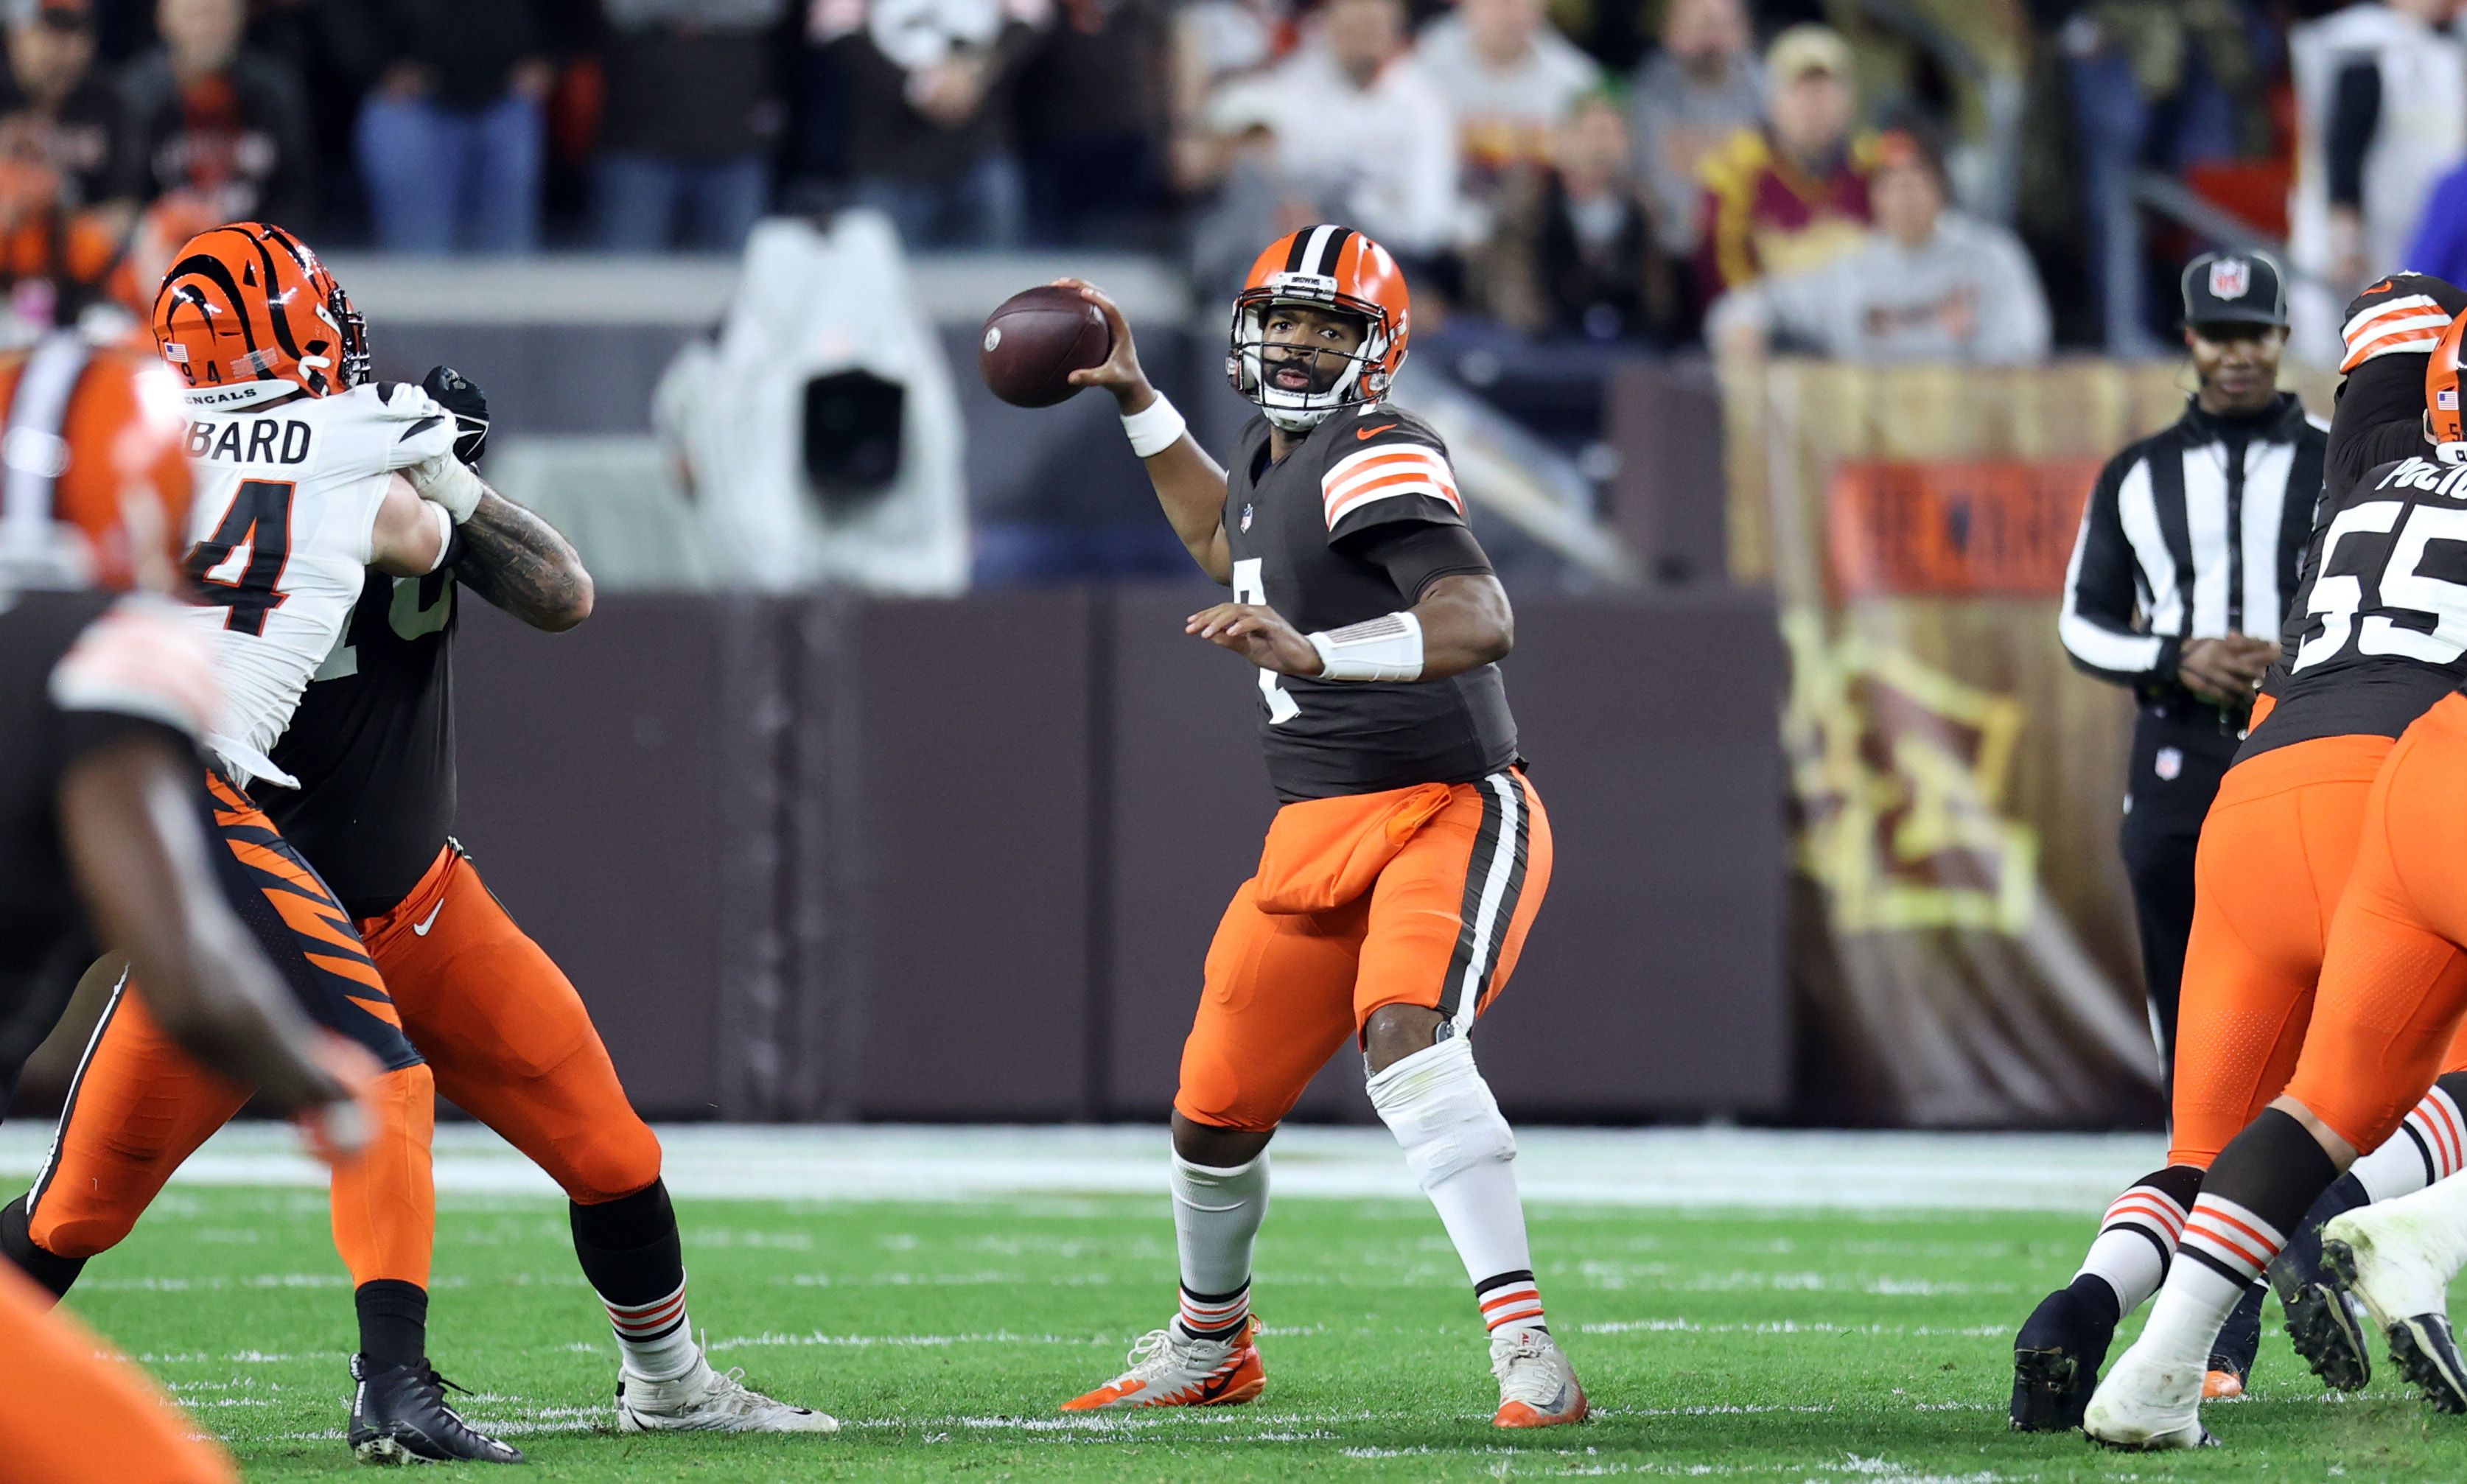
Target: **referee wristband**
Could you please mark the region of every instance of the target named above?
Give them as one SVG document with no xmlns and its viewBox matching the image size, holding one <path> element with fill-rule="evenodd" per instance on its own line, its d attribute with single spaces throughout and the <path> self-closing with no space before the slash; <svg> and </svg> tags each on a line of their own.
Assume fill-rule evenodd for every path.
<svg viewBox="0 0 2467 1484">
<path fill-rule="evenodd" d="M 1135 454 L 1144 460 L 1166 451 L 1181 438 L 1187 430 L 1187 420 L 1160 391 L 1148 407 L 1138 413 L 1122 416 L 1121 422 Z"/>
<path fill-rule="evenodd" d="M 1334 631 L 1316 631 L 1306 637 L 1322 658 L 1324 668 L 1319 678 L 1339 681 L 1411 682 L 1420 679 L 1424 663 L 1424 635 L 1418 619 L 1411 611 L 1399 611 Z"/>
</svg>

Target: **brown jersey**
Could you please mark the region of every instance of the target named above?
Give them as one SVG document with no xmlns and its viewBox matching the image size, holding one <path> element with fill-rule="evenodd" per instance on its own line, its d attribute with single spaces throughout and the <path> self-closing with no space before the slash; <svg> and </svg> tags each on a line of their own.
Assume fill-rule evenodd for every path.
<svg viewBox="0 0 2467 1484">
<path fill-rule="evenodd" d="M 1224 519 L 1236 601 L 1267 605 L 1303 633 L 1337 629 L 1412 606 L 1416 596 L 1400 593 L 1385 568 L 1360 554 L 1360 546 L 1372 535 L 1412 522 L 1463 527 L 1466 520 L 1442 441 L 1426 422 L 1382 402 L 1328 417 L 1281 461 L 1270 461 L 1270 426 L 1262 416 L 1245 428 L 1231 461 Z M 1411 683 L 1336 682 L 1260 671 L 1261 731 L 1271 781 L 1283 802 L 1374 792 L 1421 784 L 1475 782 L 1517 761 L 1517 734 L 1497 665 L 1485 664 L 1451 677 Z"/>
</svg>

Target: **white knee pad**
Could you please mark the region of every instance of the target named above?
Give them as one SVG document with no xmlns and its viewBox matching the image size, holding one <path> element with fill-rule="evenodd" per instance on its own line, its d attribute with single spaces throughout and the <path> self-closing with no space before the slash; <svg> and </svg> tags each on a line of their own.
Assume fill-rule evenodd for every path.
<svg viewBox="0 0 2467 1484">
<path fill-rule="evenodd" d="M 1400 1060 L 1369 1079 L 1367 1091 L 1402 1148 L 1411 1168 L 1425 1190 L 1482 1161 L 1511 1161 L 1517 1153 L 1512 1133 L 1474 1063 L 1468 1039 L 1457 1035 Z"/>
</svg>

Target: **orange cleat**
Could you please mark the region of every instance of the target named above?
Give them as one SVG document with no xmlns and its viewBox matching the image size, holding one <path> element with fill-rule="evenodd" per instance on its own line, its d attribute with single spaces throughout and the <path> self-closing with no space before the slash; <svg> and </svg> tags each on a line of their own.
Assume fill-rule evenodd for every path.
<svg viewBox="0 0 2467 1484">
<path fill-rule="evenodd" d="M 1254 1339 L 1260 1326 L 1254 1316 L 1240 1334 L 1223 1340 L 1190 1338 L 1174 1325 L 1146 1334 L 1131 1347 L 1125 1371 L 1102 1386 L 1062 1405 L 1065 1411 L 1095 1411 L 1167 1405 L 1189 1406 L 1232 1405 L 1252 1402 L 1265 1390 L 1264 1367 Z"/>
<path fill-rule="evenodd" d="M 2245 1392 L 2244 1381 L 2231 1370 L 2212 1369 L 2206 1373 L 2203 1389 L 2204 1400 L 2220 1400 L 2240 1398 Z"/>
<path fill-rule="evenodd" d="M 1502 1401 L 1493 1422 L 1501 1428 L 1538 1428 L 1581 1422 L 1589 1415 L 1590 1405 L 1568 1360 L 1547 1330 L 1524 1330 L 1495 1334 L 1491 1339 L 1494 1374 L 1500 1382 Z"/>
</svg>

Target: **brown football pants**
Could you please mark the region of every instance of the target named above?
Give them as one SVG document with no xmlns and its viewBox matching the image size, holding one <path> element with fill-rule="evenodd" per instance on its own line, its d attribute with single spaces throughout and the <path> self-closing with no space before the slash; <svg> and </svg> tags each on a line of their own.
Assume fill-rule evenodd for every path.
<svg viewBox="0 0 2467 1484">
<path fill-rule="evenodd" d="M 52 1297 L 6 1263 L 0 1261 L 0 1484 L 239 1484 L 240 1474 L 219 1446 L 194 1435 L 197 1429 L 143 1373 L 124 1360 L 102 1354 L 106 1343 L 72 1317 L 53 1310 Z"/>
</svg>

